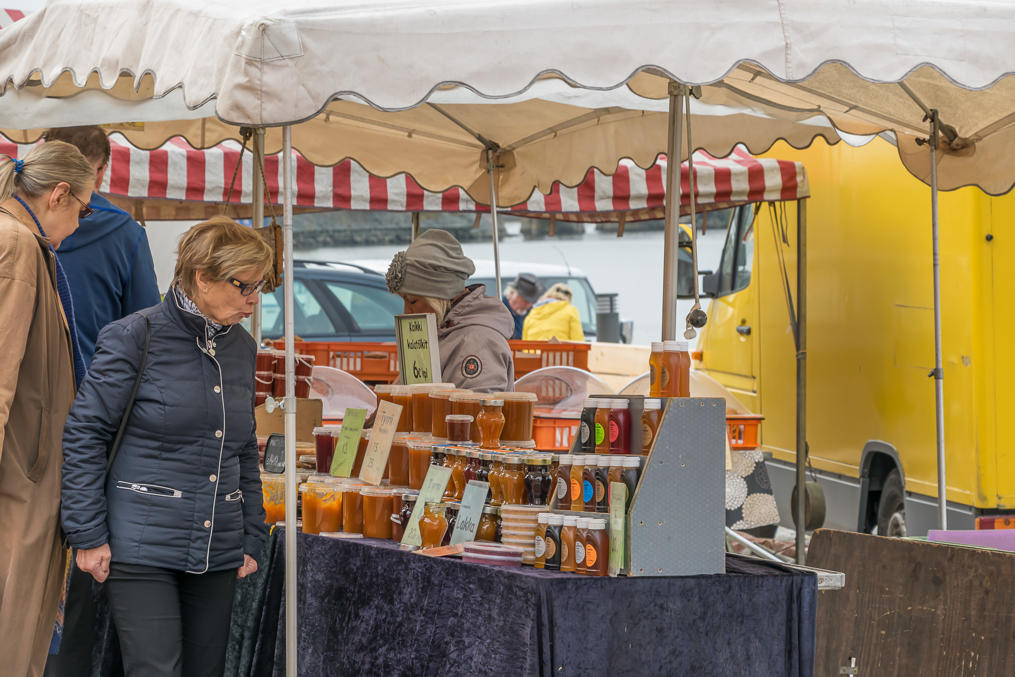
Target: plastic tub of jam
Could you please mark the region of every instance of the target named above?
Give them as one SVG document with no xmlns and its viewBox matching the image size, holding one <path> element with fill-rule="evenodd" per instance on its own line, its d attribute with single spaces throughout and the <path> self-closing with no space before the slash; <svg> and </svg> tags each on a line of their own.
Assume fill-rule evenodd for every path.
<svg viewBox="0 0 1015 677">
<path fill-rule="evenodd" d="M 473 416 L 465 414 L 450 414 L 445 417 L 446 435 L 447 441 L 452 444 L 471 443 L 471 429 L 473 421 Z"/>
<path fill-rule="evenodd" d="M 358 477 L 361 470 L 367 447 L 368 446 L 371 433 L 371 429 L 363 429 L 361 433 L 357 448 L 356 456 L 354 460 L 353 466 L 350 472 L 350 477 Z"/>
<path fill-rule="evenodd" d="M 412 391 L 410 386 L 391 386 L 390 396 L 393 403 L 402 406 L 401 414 L 396 429 L 397 432 L 411 432 L 413 426 Z"/>
<path fill-rule="evenodd" d="M 262 474 L 261 478 L 263 506 L 265 510 L 265 523 L 274 524 L 285 520 L 285 482 L 284 475 Z"/>
<path fill-rule="evenodd" d="M 362 503 L 362 532 L 365 538 L 391 539 L 391 520 L 393 505 L 391 490 L 387 488 L 375 487 L 362 487 L 360 491 Z"/>
<path fill-rule="evenodd" d="M 314 355 L 300 354 L 296 354 L 294 357 L 294 374 L 298 377 L 309 377 L 312 375 L 312 371 L 315 359 Z"/>
<path fill-rule="evenodd" d="M 429 468 L 431 461 L 431 455 L 432 443 L 428 441 L 424 441 L 416 439 L 410 439 L 408 442 L 408 486 L 416 491 L 422 488 L 424 480 Z"/>
<path fill-rule="evenodd" d="M 342 485 L 342 531 L 353 533 L 362 533 L 363 519 L 362 498 L 360 491 L 365 485 L 353 482 L 347 482 Z"/>
<path fill-rule="evenodd" d="M 318 521 L 318 505 L 319 503 L 315 483 L 308 482 L 300 485 L 299 490 L 301 498 L 302 532 L 309 534 L 319 534 Z"/>
<path fill-rule="evenodd" d="M 482 406 L 480 401 L 486 396 L 468 391 L 453 391 L 450 400 L 453 415 L 469 415 L 473 417 L 473 421 L 475 422 Z M 478 425 L 475 424 L 471 426 L 471 441 L 477 443 L 481 441 Z"/>
<path fill-rule="evenodd" d="M 428 393 L 431 401 L 431 433 L 435 441 L 446 440 L 447 436 L 445 421 L 445 417 L 453 413 L 451 406 L 450 398 L 455 389 L 442 388 L 438 389 L 433 389 Z"/>
<path fill-rule="evenodd" d="M 415 384 L 408 386 L 411 392 L 412 410 L 412 432 L 418 435 L 422 434 L 429 435 L 432 431 L 432 403 L 430 399 L 429 394 L 434 384 L 425 383 L 423 384 Z"/>
<path fill-rule="evenodd" d="M 528 392 L 500 392 L 494 394 L 495 398 L 504 400 L 503 411 L 505 422 L 501 436 L 504 446 L 515 446 L 520 442 L 525 442 L 533 439 L 533 430 L 534 410 L 537 399 L 537 394 Z"/>
<path fill-rule="evenodd" d="M 318 533 L 336 532 L 341 530 L 342 514 L 341 508 L 342 504 L 342 484 L 329 479 L 323 483 L 316 485 L 315 490 L 318 502 L 317 509 L 317 525 Z"/>
<path fill-rule="evenodd" d="M 409 486 L 409 435 L 405 433 L 396 433 L 390 449 L 387 467 L 388 471 L 387 475 L 392 485 L 399 486 Z"/>
<path fill-rule="evenodd" d="M 504 400 L 500 399 L 485 398 L 480 400 L 481 408 L 478 414 L 476 421 L 480 434 L 480 447 L 488 449 L 497 449 L 500 445 L 501 433 L 504 427 L 505 419 L 503 412 Z"/>
<path fill-rule="evenodd" d="M 313 433 L 315 441 L 316 469 L 318 473 L 330 473 L 336 440 L 335 428 L 341 428 L 337 426 L 324 426 L 314 428 Z"/>
<path fill-rule="evenodd" d="M 378 402 L 383 401 L 392 402 L 392 390 L 395 386 L 388 384 L 378 384 L 372 387 L 377 398 Z"/>
</svg>

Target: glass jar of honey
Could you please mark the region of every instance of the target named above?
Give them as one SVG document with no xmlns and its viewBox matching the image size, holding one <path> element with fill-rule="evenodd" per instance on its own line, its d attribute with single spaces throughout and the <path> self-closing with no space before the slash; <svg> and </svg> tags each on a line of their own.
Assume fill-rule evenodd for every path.
<svg viewBox="0 0 1015 677">
<path fill-rule="evenodd" d="M 360 493 L 362 502 L 363 536 L 369 538 L 391 539 L 391 518 L 393 506 L 391 490 L 381 487 L 362 487 Z"/>
<path fill-rule="evenodd" d="M 426 549 L 438 547 L 443 539 L 448 526 L 445 514 L 446 506 L 443 502 L 434 502 L 425 504 L 424 513 L 419 522 L 419 529 L 422 543 L 421 548 Z"/>
<path fill-rule="evenodd" d="M 474 392 L 463 390 L 452 391 L 450 398 L 452 413 L 458 415 L 468 415 L 472 416 L 473 425 L 471 427 L 471 441 L 477 443 L 481 442 L 480 434 L 478 426 L 475 422 L 481 408 L 481 401 L 485 396 Z"/>
<path fill-rule="evenodd" d="M 403 533 L 408 524 L 418 498 L 418 493 L 406 493 L 402 495 L 402 506 L 399 513 L 399 520 Z"/>
<path fill-rule="evenodd" d="M 458 512 L 459 514 L 460 504 L 456 502 L 452 502 L 447 504 L 445 515 L 447 522 L 447 527 L 440 545 L 445 546 L 450 544 L 450 540 L 457 522 Z"/>
<path fill-rule="evenodd" d="M 447 447 L 443 445 L 434 445 L 431 449 L 431 457 L 430 464 L 436 466 L 445 466 L 446 463 Z"/>
<path fill-rule="evenodd" d="M 449 451 L 449 457 L 451 460 L 451 478 L 452 482 L 448 485 L 451 497 L 459 501 L 463 498 L 466 483 L 465 476 L 465 469 L 468 462 L 467 454 L 467 450 L 456 450 L 452 455 Z"/>
<path fill-rule="evenodd" d="M 470 450 L 466 452 L 466 464 L 464 470 L 464 477 L 465 483 L 467 486 L 469 481 L 478 479 L 478 473 L 480 466 L 480 452 Z"/>
<path fill-rule="evenodd" d="M 488 475 L 488 481 L 490 485 L 491 501 L 492 505 L 500 505 L 504 503 L 504 492 L 503 479 L 504 463 L 503 458 L 506 454 L 494 453 L 490 453 L 491 463 L 491 468 Z"/>
<path fill-rule="evenodd" d="M 518 446 L 533 439 L 533 426 L 535 405 L 538 399 L 536 393 L 524 392 L 498 392 L 493 396 L 504 401 L 503 410 L 505 421 L 500 437 L 504 446 Z"/>
<path fill-rule="evenodd" d="M 661 391 L 661 362 L 663 353 L 664 345 L 662 341 L 654 342 L 651 342 L 651 350 L 649 360 L 649 371 L 650 375 L 649 396 L 654 398 L 660 397 Z"/>
<path fill-rule="evenodd" d="M 402 407 L 401 414 L 396 428 L 396 432 L 411 432 L 413 426 L 412 391 L 410 386 L 395 385 L 391 387 L 390 396 L 392 402 Z"/>
<path fill-rule="evenodd" d="M 388 477 L 392 485 L 397 486 L 409 486 L 409 433 L 396 433 L 393 440 L 389 453 L 387 466 L 388 472 Z"/>
<path fill-rule="evenodd" d="M 433 445 L 430 442 L 417 439 L 410 439 L 408 442 L 408 486 L 416 491 L 422 488 L 425 477 L 431 462 L 431 450 Z"/>
<path fill-rule="evenodd" d="M 434 388 L 429 391 L 429 397 L 431 401 L 431 433 L 436 444 L 448 438 L 445 424 L 446 416 L 452 414 L 450 398 L 455 389 L 439 388 Z"/>
<path fill-rule="evenodd" d="M 547 455 L 531 455 L 526 460 L 526 470 L 525 481 L 528 494 L 529 503 L 535 505 L 548 505 L 553 479 L 549 471 L 551 460 Z"/>
<path fill-rule="evenodd" d="M 641 454 L 646 455 L 650 452 L 656 437 L 660 422 L 662 413 L 661 408 L 661 400 L 656 398 L 649 398 L 644 400 L 642 416 L 641 417 L 642 441 Z"/>
<path fill-rule="evenodd" d="M 473 416 L 460 414 L 451 414 L 445 417 L 446 433 L 448 443 L 453 444 L 458 444 L 471 443 L 471 430 L 473 422 Z"/>
<path fill-rule="evenodd" d="M 528 493 L 526 489 L 525 474 L 525 457 L 516 453 L 505 454 L 504 463 L 504 469 L 502 473 L 502 484 L 505 504 L 526 504 L 528 500 Z"/>
<path fill-rule="evenodd" d="M 498 399 L 480 399 L 481 408 L 477 416 L 476 422 L 480 433 L 480 447 L 488 449 L 497 449 L 500 445 L 501 433 L 505 424 L 505 417 L 503 413 L 504 400 Z"/>
<path fill-rule="evenodd" d="M 485 506 L 481 515 L 477 529 L 475 540 L 492 542 L 497 540 L 497 508 L 492 506 Z"/>
</svg>

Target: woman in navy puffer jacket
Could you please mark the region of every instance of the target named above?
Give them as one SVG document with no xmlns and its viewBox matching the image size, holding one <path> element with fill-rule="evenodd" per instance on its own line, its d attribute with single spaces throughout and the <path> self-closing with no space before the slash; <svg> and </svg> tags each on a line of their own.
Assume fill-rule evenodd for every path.
<svg viewBox="0 0 1015 677">
<path fill-rule="evenodd" d="M 255 232 L 223 217 L 193 226 L 181 240 L 173 284 L 162 303 L 109 324 L 99 334 L 94 359 L 78 393 L 64 429 L 62 520 L 78 566 L 101 582 L 108 577 L 108 593 L 128 675 L 222 675 L 235 579 L 254 573 L 266 537 L 253 413 L 256 344 L 238 322 L 250 315 L 271 267 L 272 251 Z M 105 475 L 106 454 L 124 413 L 140 365 L 147 330 L 151 338 L 136 398 L 116 460 Z"/>
</svg>

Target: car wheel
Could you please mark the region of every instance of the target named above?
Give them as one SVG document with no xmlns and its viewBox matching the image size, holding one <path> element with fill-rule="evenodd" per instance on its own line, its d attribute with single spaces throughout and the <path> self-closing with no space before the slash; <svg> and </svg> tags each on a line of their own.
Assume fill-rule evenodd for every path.
<svg viewBox="0 0 1015 677">
<path fill-rule="evenodd" d="M 891 537 L 906 537 L 906 528 L 904 498 L 904 492 L 901 478 L 898 470 L 892 470 L 885 479 L 878 505 L 878 519 L 877 526 L 879 535 Z"/>
</svg>

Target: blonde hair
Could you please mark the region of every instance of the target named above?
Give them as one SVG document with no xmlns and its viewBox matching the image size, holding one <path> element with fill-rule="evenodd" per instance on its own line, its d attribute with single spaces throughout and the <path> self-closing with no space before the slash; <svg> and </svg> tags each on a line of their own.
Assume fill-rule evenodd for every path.
<svg viewBox="0 0 1015 677">
<path fill-rule="evenodd" d="M 51 190 L 59 183 L 67 183 L 76 197 L 87 204 L 91 196 L 89 189 L 96 177 L 95 171 L 79 150 L 72 145 L 61 141 L 52 141 L 35 146 L 19 160 L 11 159 L 0 166 L 0 201 L 6 200 L 14 195 L 36 198 Z M 15 171 L 19 161 L 21 167 L 20 171 Z"/>
<path fill-rule="evenodd" d="M 436 315 L 436 322 L 438 326 L 442 325 L 444 319 L 451 308 L 453 299 L 442 299 L 431 297 L 419 297 L 429 305 Z"/>
<path fill-rule="evenodd" d="M 178 257 L 174 273 L 173 284 L 180 286 L 185 294 L 193 298 L 195 290 L 195 276 L 197 271 L 202 271 L 214 281 L 222 281 L 243 270 L 252 269 L 263 270 L 263 277 L 269 274 L 273 259 L 273 251 L 266 241 L 251 228 L 243 226 L 224 216 L 217 216 L 191 227 L 181 239 L 178 249 Z"/>
<path fill-rule="evenodd" d="M 570 302 L 572 299 L 572 292 L 568 286 L 564 283 L 555 283 L 543 294 L 540 300 L 557 300 Z"/>
</svg>

